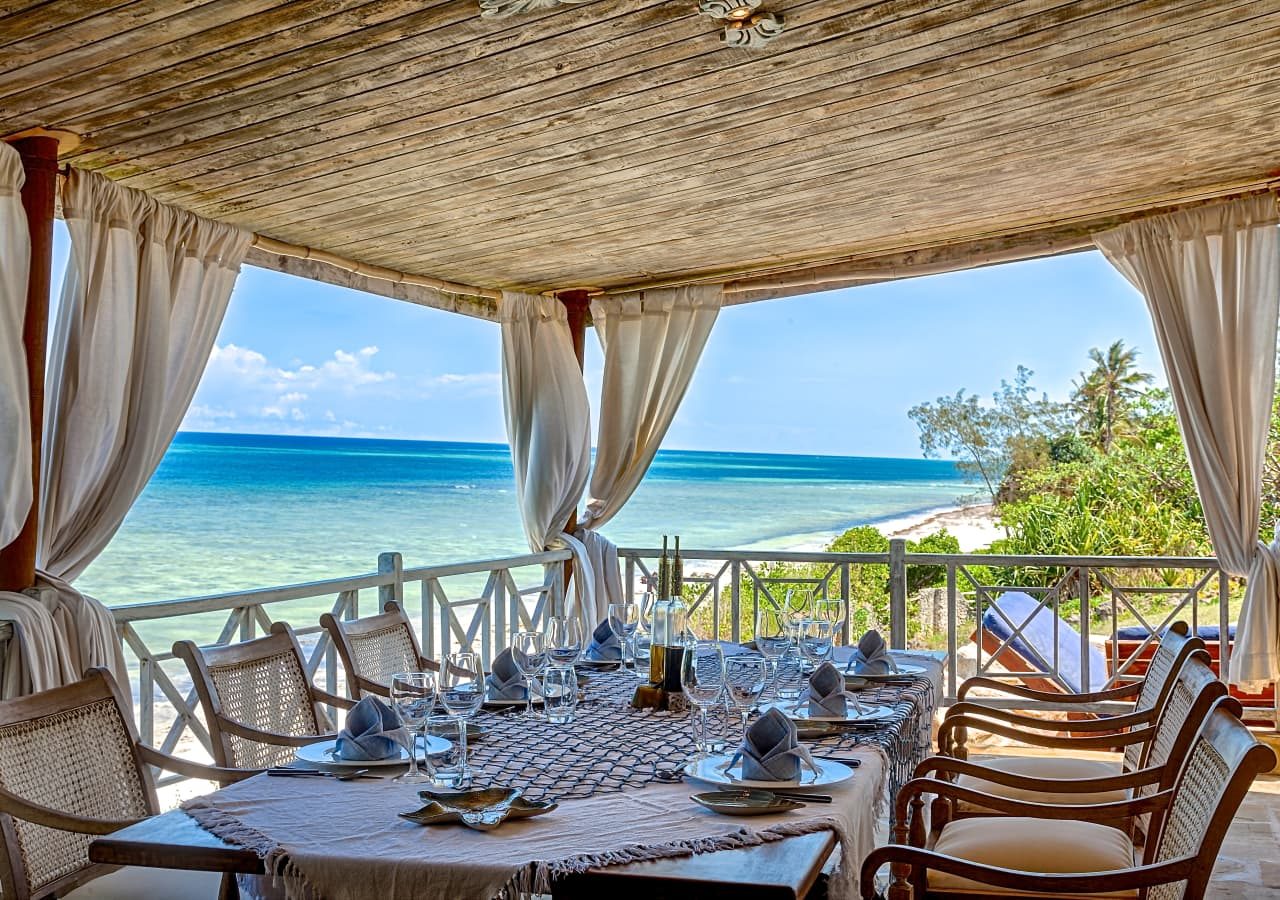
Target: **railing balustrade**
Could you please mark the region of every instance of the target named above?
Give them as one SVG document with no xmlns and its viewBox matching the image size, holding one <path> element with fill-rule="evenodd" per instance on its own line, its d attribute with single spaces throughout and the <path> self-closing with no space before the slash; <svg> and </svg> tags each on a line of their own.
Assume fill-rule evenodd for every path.
<svg viewBox="0 0 1280 900">
<path fill-rule="evenodd" d="M 960 675 L 960 649 L 974 642 L 973 674 L 999 674 L 1001 652 L 1016 642 L 1027 624 L 994 608 L 1000 594 L 1017 589 L 1034 597 L 1041 608 L 1070 621 L 1080 634 L 1080 684 L 1091 684 L 1091 648 L 1102 627 L 1114 639 L 1117 623 L 1128 619 L 1156 634 L 1176 618 L 1216 623 L 1220 629 L 1219 657 L 1224 668 L 1229 662 L 1230 580 L 1211 558 L 1031 556 L 906 553 L 904 541 L 893 540 L 885 553 L 684 550 L 686 596 L 699 633 L 737 642 L 751 639 L 760 606 L 782 607 L 784 590 L 795 586 L 846 603 L 841 640 L 847 643 L 866 626 L 887 630 L 893 648 L 915 645 L 948 650 L 945 699 L 954 701 Z M 571 556 L 560 550 L 484 561 L 405 568 L 399 553 L 382 553 L 376 571 L 346 578 L 113 608 L 121 641 L 136 663 L 139 728 L 144 741 L 171 753 L 188 730 L 207 749 L 209 737 L 197 714 L 195 693 L 168 648 L 156 649 L 148 626 L 183 619 L 194 628 L 204 625 L 213 645 L 248 640 L 266 631 L 274 618 L 292 622 L 303 642 L 309 671 L 328 691 L 337 692 L 342 681 L 335 650 L 316 621 L 323 610 L 346 619 L 377 612 L 388 599 L 398 601 L 415 620 L 425 652 L 436 657 L 463 648 L 478 650 L 487 664 L 519 630 L 538 627 L 564 604 L 563 564 Z M 937 630 L 911 624 L 911 586 L 922 580 L 945 583 L 945 626 Z M 658 548 L 623 548 L 619 550 L 628 598 L 635 600 L 655 571 Z M 1122 657 L 1117 640 L 1109 641 L 1107 686 L 1128 678 L 1149 646 L 1150 637 Z M 1068 685 L 1056 650 L 1040 669 L 1024 674 Z M 989 633 L 983 617 L 989 612 L 1004 624 L 994 652 L 987 651 Z M 872 599 L 868 603 L 867 567 L 877 567 Z"/>
</svg>

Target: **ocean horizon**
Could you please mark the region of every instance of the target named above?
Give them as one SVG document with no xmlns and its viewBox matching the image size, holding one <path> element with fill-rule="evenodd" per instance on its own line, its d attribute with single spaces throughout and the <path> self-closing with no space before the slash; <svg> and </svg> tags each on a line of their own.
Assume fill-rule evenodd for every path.
<svg viewBox="0 0 1280 900">
<path fill-rule="evenodd" d="M 111 606 L 346 576 L 374 570 L 379 552 L 400 551 L 407 565 L 441 564 L 527 553 L 516 504 L 508 445 L 406 440 L 180 432 L 111 544 L 78 580 L 76 585 Z M 654 545 L 665 534 L 681 534 L 685 547 L 786 549 L 812 537 L 956 505 L 975 489 L 950 461 L 767 453 L 662 450 L 627 507 L 602 530 L 620 545 Z"/>
</svg>

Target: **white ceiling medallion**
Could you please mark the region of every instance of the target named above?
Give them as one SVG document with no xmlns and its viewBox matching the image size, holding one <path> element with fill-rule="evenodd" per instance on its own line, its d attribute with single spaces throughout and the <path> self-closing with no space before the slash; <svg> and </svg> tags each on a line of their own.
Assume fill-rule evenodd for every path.
<svg viewBox="0 0 1280 900">
<path fill-rule="evenodd" d="M 773 13 L 759 10 L 762 0 L 699 0 L 698 8 L 700 13 L 716 20 L 723 28 L 721 39 L 725 46 L 735 47 L 758 48 L 765 46 L 782 33 L 784 26 L 782 17 Z"/>
<path fill-rule="evenodd" d="M 514 15 L 550 9 L 564 5 L 575 5 L 589 0 L 479 0 L 482 17 L 491 18 L 501 18 Z"/>
</svg>

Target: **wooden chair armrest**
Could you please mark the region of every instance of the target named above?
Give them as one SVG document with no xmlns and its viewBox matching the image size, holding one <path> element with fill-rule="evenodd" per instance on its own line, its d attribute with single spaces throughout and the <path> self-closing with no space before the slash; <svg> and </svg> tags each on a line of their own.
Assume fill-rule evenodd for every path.
<svg viewBox="0 0 1280 900">
<path fill-rule="evenodd" d="M 288 735 L 260 730 L 229 719 L 221 719 L 219 724 L 222 730 L 228 733 L 244 739 L 260 743 L 279 746 L 300 747 L 328 739 L 332 739 L 333 735 Z"/>
<path fill-rule="evenodd" d="M 328 692 L 313 685 L 311 687 L 312 694 L 316 701 L 326 705 L 341 709 L 348 710 L 354 707 L 357 701 L 353 699 Z"/>
<path fill-rule="evenodd" d="M 929 778 L 917 778 L 910 781 L 900 790 L 895 800 L 895 810 L 899 821 L 906 821 L 912 801 L 926 794 L 933 794 L 945 799 L 962 801 L 1008 815 L 1053 820 L 1078 820 L 1112 824 L 1166 808 L 1173 795 L 1172 788 L 1141 798 L 1097 804 L 1058 805 L 1010 799 L 959 786 L 951 782 Z"/>
<path fill-rule="evenodd" d="M 1036 690 L 1020 684 L 1006 682 L 989 676 L 975 676 L 967 679 L 958 687 L 957 700 L 964 700 L 971 689 L 980 688 L 998 691 L 1027 699 L 1057 703 L 1092 703 L 1135 698 L 1141 692 L 1142 681 L 1131 682 L 1116 688 L 1095 692 L 1070 694 Z"/>
<path fill-rule="evenodd" d="M 1155 726 L 1150 726 L 1121 733 L 1087 737 L 1059 736 L 1018 729 L 989 719 L 962 714 L 946 720 L 940 725 L 937 742 L 944 756 L 953 744 L 952 733 L 960 728 L 968 729 L 1008 738 L 1034 746 L 1062 749 L 1091 750 L 1109 750 L 1149 740 L 1154 736 Z"/>
<path fill-rule="evenodd" d="M 195 779 L 214 781 L 221 785 L 233 783 L 259 774 L 262 770 L 224 768 L 195 762 L 166 754 L 147 745 L 139 744 L 138 748 L 143 761 L 150 765 Z"/>
<path fill-rule="evenodd" d="M 1001 888 L 1042 894 L 1053 897 L 1069 894 L 1086 894 L 1128 890 L 1185 880 L 1193 873 L 1196 857 L 1188 856 L 1160 863 L 1107 872 L 1058 874 L 1032 873 L 981 864 L 923 849 L 902 845 L 892 844 L 876 849 L 866 857 L 861 868 L 860 887 L 862 900 L 874 900 L 878 896 L 875 887 L 876 874 L 884 864 L 895 864 L 948 873 Z"/>
<path fill-rule="evenodd" d="M 1083 720 L 1061 720 L 1045 719 L 1006 709 L 989 707 L 970 701 L 964 701 L 954 705 L 948 713 L 948 718 L 963 715 L 977 716 L 999 720 L 1025 727 L 1070 732 L 1113 731 L 1149 723 L 1154 720 L 1156 710 L 1145 710 L 1102 718 Z"/>
<path fill-rule="evenodd" d="M 947 775 L 969 775 L 992 783 L 1029 790 L 1056 793 L 1086 793 L 1127 789 L 1158 782 L 1163 772 L 1162 767 L 1153 767 L 1132 772 L 1100 777 L 1067 779 L 1057 778 L 1038 778 L 988 767 L 979 763 L 942 756 L 936 756 L 925 760 L 916 767 L 914 778 L 926 778 L 932 773 Z"/>
<path fill-rule="evenodd" d="M 80 816 L 56 810 L 24 799 L 0 787 L 0 809 L 20 820 L 63 831 L 93 835 L 102 835 L 109 834 L 142 820 L 136 819 L 111 820 Z"/>
</svg>

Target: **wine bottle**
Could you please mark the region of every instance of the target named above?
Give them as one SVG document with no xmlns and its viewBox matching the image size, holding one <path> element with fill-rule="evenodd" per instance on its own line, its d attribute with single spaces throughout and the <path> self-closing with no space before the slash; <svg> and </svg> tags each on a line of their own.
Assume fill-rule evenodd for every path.
<svg viewBox="0 0 1280 900">
<path fill-rule="evenodd" d="M 682 596 L 683 580 L 683 562 L 680 552 L 680 535 L 675 535 L 675 545 L 674 558 L 671 571 L 671 588 L 669 596 Z"/>
<path fill-rule="evenodd" d="M 658 575 L 657 598 L 661 600 L 669 596 L 671 581 L 671 564 L 668 554 L 668 537 L 664 534 L 662 552 L 658 565 Z"/>
</svg>

